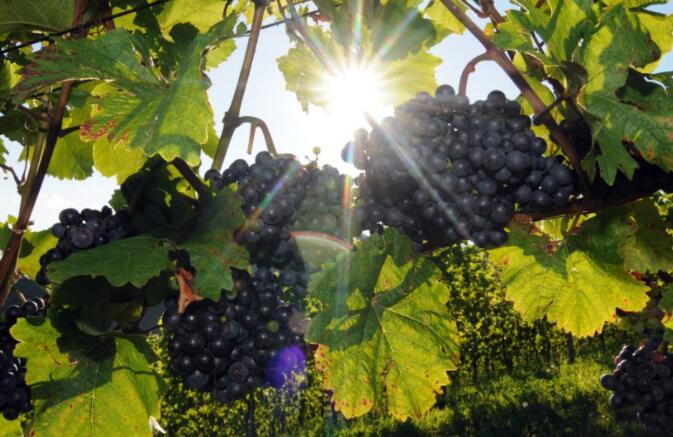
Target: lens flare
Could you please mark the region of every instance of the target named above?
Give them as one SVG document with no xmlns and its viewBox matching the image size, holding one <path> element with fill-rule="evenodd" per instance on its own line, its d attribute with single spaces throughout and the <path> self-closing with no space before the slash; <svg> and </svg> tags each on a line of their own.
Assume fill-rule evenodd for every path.
<svg viewBox="0 0 673 437">
<path fill-rule="evenodd" d="M 293 391 L 301 389 L 305 383 L 306 362 L 306 358 L 301 348 L 295 345 L 281 350 L 267 368 L 267 379 L 270 385 L 275 388 L 282 388 L 288 391 Z"/>
</svg>

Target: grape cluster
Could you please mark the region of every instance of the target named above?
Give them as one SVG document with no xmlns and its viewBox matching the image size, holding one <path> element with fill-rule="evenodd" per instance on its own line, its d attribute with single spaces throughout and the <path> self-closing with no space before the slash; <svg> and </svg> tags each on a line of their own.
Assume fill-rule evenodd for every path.
<svg viewBox="0 0 673 437">
<path fill-rule="evenodd" d="M 629 408 L 636 411 L 638 419 L 644 424 L 647 434 L 653 436 L 668 436 L 673 429 L 673 355 L 656 351 L 656 346 L 661 340 L 657 340 L 638 348 L 626 344 L 615 359 L 616 367 L 612 374 L 605 374 L 600 379 L 601 385 L 606 389 L 614 392 L 610 399 L 611 405 L 615 408 Z"/>
<path fill-rule="evenodd" d="M 375 232 L 381 224 L 398 228 L 419 243 L 429 242 L 442 247 L 466 239 L 472 240 L 478 247 L 495 247 L 503 244 L 507 238 L 504 228 L 513 216 L 517 203 L 521 209 L 545 210 L 555 205 L 564 206 L 574 192 L 572 172 L 556 157 L 545 157 L 546 142 L 531 131 L 531 119 L 523 114 L 519 104 L 506 98 L 501 91 L 490 92 L 486 100 L 470 103 L 467 97 L 458 95 L 446 84 L 437 89 L 434 97 L 427 93 L 420 93 L 412 100 L 396 108 L 394 117 L 386 118 L 370 132 L 358 130 L 354 141 L 346 146 L 341 155 L 365 172 L 358 178 L 360 203 L 364 207 L 366 228 Z"/>
<path fill-rule="evenodd" d="M 129 215 L 126 211 L 113 212 L 111 208 L 104 206 L 100 211 L 89 209 L 84 209 L 80 212 L 72 208 L 61 211 L 59 215 L 59 222 L 53 225 L 51 229 L 52 234 L 58 239 L 57 245 L 41 256 L 40 261 L 41 268 L 37 275 L 36 280 L 40 285 L 46 285 L 50 283 L 47 274 L 47 267 L 50 263 L 62 260 L 77 251 L 84 250 L 128 237 L 133 233 Z"/>
<path fill-rule="evenodd" d="M 259 267 L 252 278 L 247 271 L 232 270 L 234 281 L 233 291 L 224 291 L 218 301 L 206 299 L 190 303 L 182 315 L 178 311 L 177 297 L 166 300 L 167 311 L 164 315 L 163 324 L 168 333 L 168 351 L 173 365 L 183 377 L 186 385 L 190 388 L 201 391 L 210 391 L 216 400 L 223 403 L 240 398 L 255 388 L 265 384 L 282 385 L 290 372 L 299 371 L 303 365 L 303 315 L 297 307 L 285 305 L 279 298 L 281 287 L 278 279 L 269 269 Z"/>
<path fill-rule="evenodd" d="M 349 212 L 350 204 L 343 204 L 349 193 L 351 184 L 346 175 L 342 175 L 334 168 L 327 165 L 320 167 L 313 163 L 302 166 L 292 155 L 282 155 L 276 158 L 267 152 L 261 152 L 255 156 L 255 164 L 249 165 L 242 159 L 234 161 L 221 175 L 215 170 L 209 170 L 206 174 L 206 179 L 212 181 L 216 188 L 223 188 L 233 183 L 238 182 L 238 191 L 243 199 L 243 210 L 246 216 L 246 224 L 237 232 L 239 241 L 244 242 L 251 256 L 252 264 L 262 267 L 279 270 L 281 286 L 290 288 L 299 299 L 305 297 L 309 274 L 292 233 L 296 231 L 317 232 L 344 239 L 360 232 L 359 227 Z"/>
<path fill-rule="evenodd" d="M 4 322 L 0 324 L 0 409 L 5 419 L 14 420 L 18 418 L 19 414 L 29 412 L 32 408 L 30 401 L 30 387 L 25 383 L 26 360 L 14 356 L 14 349 L 17 342 L 11 337 L 10 328 L 16 323 L 17 319 L 29 316 L 46 316 L 46 301 L 41 298 L 31 298 L 21 306 L 13 305 L 6 308 Z"/>
<path fill-rule="evenodd" d="M 215 187 L 223 188 L 237 181 L 238 191 L 243 199 L 243 210 L 247 218 L 245 223 L 238 233 L 239 240 L 246 244 L 254 264 L 279 268 L 283 267 L 294 260 L 296 256 L 296 247 L 291 235 L 292 226 L 297 216 L 296 212 L 305 195 L 304 180 L 307 174 L 293 156 L 282 156 L 276 159 L 269 152 L 261 152 L 255 156 L 255 164 L 249 165 L 242 159 L 235 160 L 221 175 L 215 170 L 208 171 L 205 179 L 214 181 Z"/>
</svg>

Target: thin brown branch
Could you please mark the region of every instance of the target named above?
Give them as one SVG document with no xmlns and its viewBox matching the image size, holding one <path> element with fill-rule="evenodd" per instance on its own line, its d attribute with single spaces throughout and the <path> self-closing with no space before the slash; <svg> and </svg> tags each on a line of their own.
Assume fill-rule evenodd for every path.
<svg viewBox="0 0 673 437">
<path fill-rule="evenodd" d="M 239 117 L 238 124 L 250 123 L 251 127 L 251 132 L 249 142 L 249 148 L 248 153 L 251 153 L 251 143 L 254 139 L 254 131 L 258 128 L 262 131 L 265 141 L 267 149 L 272 155 L 277 156 L 278 154 L 272 137 L 269 129 L 266 123 L 261 119 L 256 117 L 248 116 Z"/>
<path fill-rule="evenodd" d="M 488 18 L 489 18 L 489 15 L 484 12 L 483 10 L 478 8 L 471 4 L 469 0 L 462 0 L 461 2 L 473 12 L 478 17 L 483 19 Z"/>
<path fill-rule="evenodd" d="M 442 2 L 484 47 L 487 52 L 492 52 L 492 58 L 505 72 L 515 84 L 532 107 L 536 115 L 545 111 L 546 106 L 528 83 L 519 70 L 515 67 L 510 58 L 491 41 L 479 26 L 474 23 L 453 0 L 441 0 Z M 540 119 L 551 133 L 553 138 L 560 146 L 574 168 L 578 176 L 583 189 L 586 195 L 590 196 L 588 180 L 581 167 L 581 159 L 570 140 L 560 128 L 552 116 L 548 114 Z"/>
<path fill-rule="evenodd" d="M 247 85 L 253 61 L 260 32 L 265 8 L 256 5 L 254 11 L 253 19 L 251 27 L 251 31 L 247 45 L 245 55 L 232 101 L 229 108 L 225 114 L 223 121 L 223 128 L 219 139 L 218 146 L 213 161 L 212 168 L 220 170 L 222 166 L 234 133 L 237 126 L 237 121 L 240 115 L 241 106 Z"/>
<path fill-rule="evenodd" d="M 209 196 L 209 190 L 207 186 L 203 183 L 199 177 L 187 163 L 183 159 L 177 158 L 170 162 L 178 170 L 185 179 L 196 191 L 201 199 L 205 198 Z"/>
<path fill-rule="evenodd" d="M 0 163 L 0 169 L 1 169 L 5 172 L 11 174 L 17 186 L 20 186 L 23 182 L 21 178 L 19 178 L 13 167 L 10 166 L 5 164 Z"/>
<path fill-rule="evenodd" d="M 72 86 L 72 82 L 65 82 L 62 87 L 57 105 L 49 121 L 44 146 L 39 157 L 33 161 L 36 165 L 35 171 L 28 174 L 34 177 L 27 179 L 27 190 L 22 192 L 21 204 L 17 220 L 14 225 L 12 234 L 0 260 L 0 305 L 4 304 L 11 289 L 17 278 L 15 270 L 25 232 L 30 224 L 30 219 L 59 136 L 67 103 L 69 99 Z M 82 16 L 86 8 L 85 2 L 77 0 L 75 6 L 75 12 L 73 20 L 73 26 L 80 26 Z M 35 154 L 39 152 L 36 147 Z"/>
<path fill-rule="evenodd" d="M 335 73 L 332 62 L 331 64 L 326 55 L 311 37 L 305 24 L 296 10 L 293 0 L 287 0 L 291 17 L 292 28 L 298 31 L 303 41 L 309 48 L 328 72 L 334 75 Z"/>
<path fill-rule="evenodd" d="M 467 83 L 470 75 L 476 71 L 476 65 L 480 62 L 487 60 L 491 60 L 491 53 L 487 51 L 477 56 L 468 62 L 464 68 L 460 78 L 459 87 L 459 94 L 465 96 L 466 94 Z"/>
</svg>

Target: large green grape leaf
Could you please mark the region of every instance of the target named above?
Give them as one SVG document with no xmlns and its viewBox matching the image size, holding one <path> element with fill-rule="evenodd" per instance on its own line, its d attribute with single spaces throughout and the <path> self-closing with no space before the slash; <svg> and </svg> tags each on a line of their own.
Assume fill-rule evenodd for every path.
<svg viewBox="0 0 673 437">
<path fill-rule="evenodd" d="M 98 104 L 100 109 L 93 119 L 82 127 L 82 137 L 89 140 L 104 138 L 112 145 L 123 143 L 130 149 L 141 149 L 148 157 L 158 154 L 168 161 L 180 157 L 192 165 L 199 165 L 201 145 L 207 143 L 213 122 L 213 114 L 206 93 L 209 83 L 202 73 L 204 53 L 217 42 L 231 34 L 235 19 L 231 18 L 219 23 L 206 33 L 197 35 L 181 59 L 172 81 L 168 82 L 140 63 L 147 57 L 146 49 L 138 38 L 123 30 L 110 32 L 94 40 L 63 41 L 51 48 L 40 51 L 34 58 L 33 63 L 22 72 L 24 78 L 17 87 L 24 94 L 37 87 L 69 79 L 93 79 L 106 82 L 112 82 L 117 89 L 104 91 Z"/>
<path fill-rule="evenodd" d="M 27 230 L 24 234 L 23 240 L 17 263 L 17 271 L 29 277 L 35 277 L 41 266 L 39 262 L 40 257 L 48 250 L 56 245 L 57 241 L 55 237 L 51 234 L 50 230 L 35 231 Z M 5 249 L 12 235 L 12 225 L 15 221 L 14 217 L 10 217 L 5 224 L 0 222 L 0 252 Z"/>
<path fill-rule="evenodd" d="M 514 225 L 511 231 L 508 245 L 490 251 L 490 258 L 501 270 L 502 283 L 507 286 L 507 298 L 513 301 L 515 309 L 527 320 L 532 321 L 546 316 L 550 321 L 556 321 L 559 327 L 579 337 L 589 336 L 601 331 L 605 322 L 612 318 L 617 307 L 631 311 L 641 310 L 647 300 L 647 287 L 635 281 L 624 268 L 619 253 L 620 240 L 610 233 L 606 235 L 586 232 L 563 241 L 552 241 L 542 236 L 532 235 L 526 230 Z M 585 224 L 586 228 L 593 229 L 589 219 Z"/>
<path fill-rule="evenodd" d="M 646 30 L 642 28 L 636 16 L 620 6 L 615 6 L 604 18 L 602 25 L 588 40 L 584 49 L 583 61 L 589 80 L 580 95 L 580 103 L 588 113 L 594 136 L 601 148 L 601 158 L 597 159 L 603 179 L 612 185 L 618 170 L 623 172 L 630 178 L 637 166 L 634 159 L 627 153 L 624 144 L 631 144 L 644 159 L 667 170 L 673 170 L 673 135 L 671 131 L 673 124 L 673 114 L 668 111 L 645 111 L 637 106 L 620 100 L 617 95 L 617 91 L 624 86 L 629 76 L 629 69 L 646 66 L 658 58 L 660 54 L 658 47 L 654 44 Z"/>
<path fill-rule="evenodd" d="M 56 435 L 125 437 L 130 436 L 151 436 L 149 422 L 150 416 L 159 417 L 159 400 L 163 386 L 162 381 L 149 365 L 156 359 L 144 336 L 119 334 L 102 337 L 94 337 L 83 334 L 64 322 L 59 315 L 52 312 L 51 318 L 20 320 L 12 329 L 12 336 L 19 341 L 14 353 L 27 359 L 28 365 L 26 380 L 31 386 L 34 409 L 33 433 L 36 437 Z"/>
<path fill-rule="evenodd" d="M 385 405 L 396 418 L 419 417 L 434 405 L 436 394 L 449 382 L 447 371 L 456 369 L 458 358 L 458 335 L 456 327 L 445 306 L 450 291 L 441 281 L 441 271 L 426 258 L 415 258 L 408 240 L 390 228 L 383 237 L 375 235 L 363 242 L 351 254 L 340 254 L 336 261 L 314 275 L 310 284 L 311 293 L 322 302 L 323 308 L 311 321 L 307 335 L 309 341 L 321 343 L 316 355 L 317 365 L 323 369 L 325 387 L 332 391 L 336 408 L 348 418 L 362 415 L 373 409 L 380 411 Z"/>
<path fill-rule="evenodd" d="M 231 275 L 230 268 L 246 269 L 248 261 L 248 255 L 246 249 L 234 241 L 235 231 L 242 226 L 245 220 L 241 207 L 241 198 L 228 188 L 220 191 L 208 201 L 205 207 L 200 211 L 197 223 L 193 225 L 190 234 L 184 241 L 180 242 L 180 247 L 188 251 L 191 263 L 197 272 L 193 285 L 194 291 L 204 297 L 217 299 L 222 289 L 231 289 L 233 282 Z"/>
<path fill-rule="evenodd" d="M 45 31 L 50 32 L 62 30 L 72 26 L 75 3 L 70 0 L 4 0 L 0 2 L 0 34 L 12 32 L 29 31 Z"/>
<path fill-rule="evenodd" d="M 48 273 L 50 280 L 57 283 L 62 283 L 68 279 L 77 276 L 103 276 L 114 286 L 120 287 L 128 283 L 140 288 L 150 279 L 157 276 L 163 271 L 172 267 L 168 254 L 171 249 L 170 245 L 163 241 L 149 236 L 138 236 L 115 241 L 84 251 L 74 253 L 64 260 L 49 264 Z"/>
<path fill-rule="evenodd" d="M 310 38 L 321 48 L 326 58 L 331 60 L 336 71 L 329 72 L 305 45 L 299 44 L 289 49 L 287 54 L 276 59 L 285 79 L 287 89 L 295 93 L 304 110 L 308 110 L 308 104 L 325 107 L 330 103 L 324 88 L 325 81 L 333 74 L 341 74 L 340 69 L 356 68 L 361 63 L 378 75 L 377 81 L 383 85 L 382 104 L 400 103 L 415 95 L 419 89 L 433 90 L 436 86 L 435 69 L 443 61 L 428 52 L 426 47 L 435 41 L 437 34 L 431 22 L 421 16 L 417 10 L 400 2 L 389 2 L 382 6 L 373 2 L 365 4 L 360 12 L 355 2 L 347 2 L 340 7 L 329 32 L 319 27 L 308 27 Z M 354 21 L 358 21 L 358 36 L 354 35 Z M 350 46 L 358 40 L 357 49 Z M 360 55 L 352 56 L 356 50 Z"/>
</svg>

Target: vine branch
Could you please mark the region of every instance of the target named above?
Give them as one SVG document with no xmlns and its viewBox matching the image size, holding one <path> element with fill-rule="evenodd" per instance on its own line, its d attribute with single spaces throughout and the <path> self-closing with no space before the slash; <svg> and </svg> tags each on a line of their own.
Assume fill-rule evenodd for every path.
<svg viewBox="0 0 673 437">
<path fill-rule="evenodd" d="M 441 0 L 446 7 L 484 47 L 491 57 L 505 72 L 515 84 L 532 107 L 536 115 L 545 112 L 546 106 L 537 94 L 531 87 L 521 73 L 514 65 L 509 57 L 492 42 L 475 22 L 471 20 L 453 0 Z M 584 192 L 588 196 L 590 196 L 589 183 L 581 167 L 581 159 L 571 142 L 552 117 L 548 113 L 539 120 L 550 130 L 553 139 L 558 143 L 577 173 Z"/>
<path fill-rule="evenodd" d="M 199 177 L 187 163 L 183 160 L 179 158 L 175 158 L 171 163 L 182 175 L 192 187 L 196 190 L 199 195 L 200 199 L 206 198 L 209 194 L 209 190 L 207 186 L 203 183 Z"/>
<path fill-rule="evenodd" d="M 252 65 L 261 28 L 265 7 L 256 4 L 255 6 L 250 36 L 247 45 L 245 55 L 232 101 L 230 106 L 223 119 L 223 128 L 219 140 L 217 149 L 214 158 L 212 168 L 220 170 L 222 166 L 234 133 L 238 125 L 241 107 L 251 70 Z"/>
<path fill-rule="evenodd" d="M 72 81 L 63 83 L 57 105 L 49 121 L 43 147 L 36 147 L 28 178 L 25 185 L 26 189 L 20 193 L 22 197 L 18 217 L 9 240 L 0 260 L 0 305 L 4 304 L 17 277 L 15 270 L 25 232 L 29 226 L 32 213 L 48 169 L 61 129 L 66 106 L 69 99 L 72 87 Z M 73 26 L 81 25 L 81 19 L 86 7 L 83 1 L 76 0 Z"/>
</svg>

